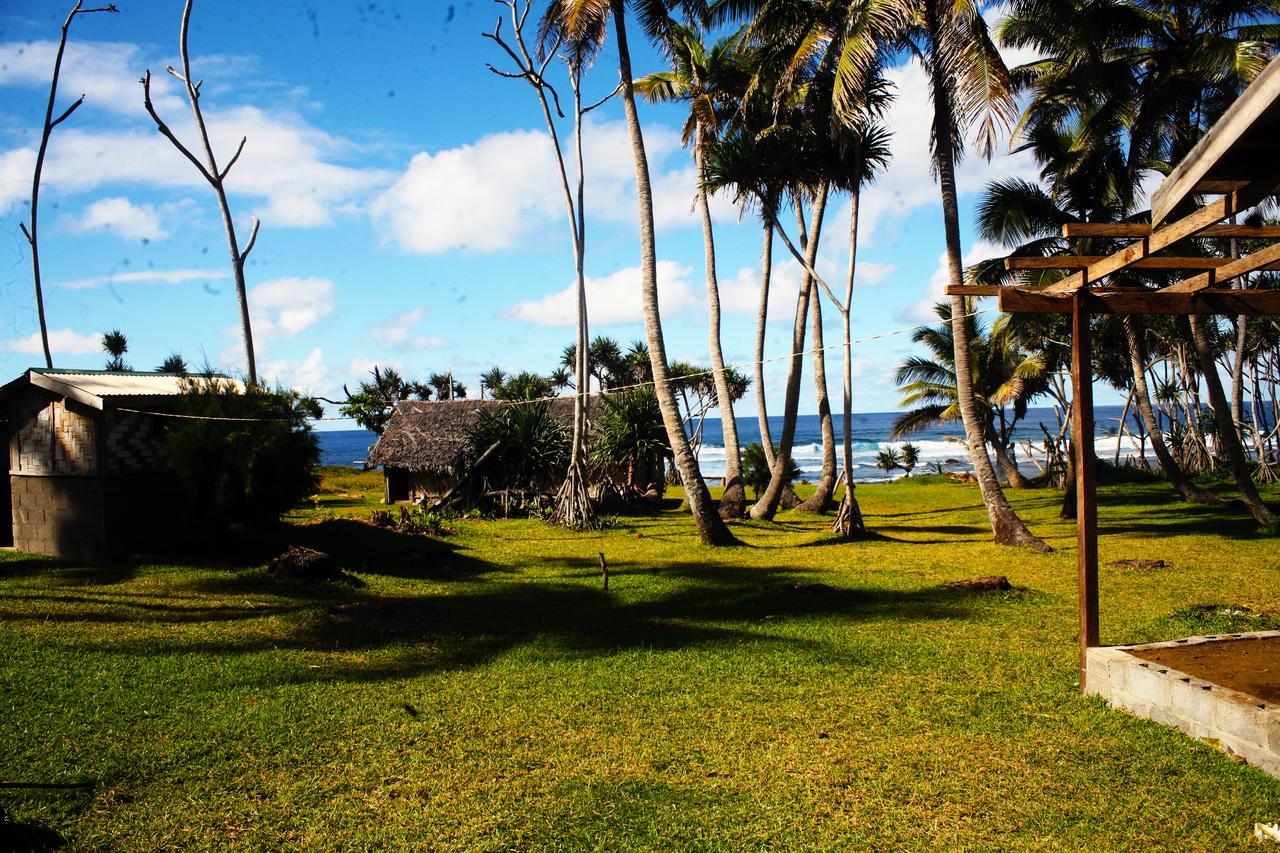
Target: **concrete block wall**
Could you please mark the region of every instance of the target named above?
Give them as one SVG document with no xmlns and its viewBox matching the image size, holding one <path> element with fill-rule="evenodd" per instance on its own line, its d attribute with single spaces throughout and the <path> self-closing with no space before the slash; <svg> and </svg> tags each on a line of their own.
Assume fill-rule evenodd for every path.
<svg viewBox="0 0 1280 853">
<path fill-rule="evenodd" d="M 14 546 L 19 550 L 76 560 L 93 561 L 102 559 L 106 552 L 102 482 L 96 477 L 40 476 L 11 476 L 13 530 Z"/>
<path fill-rule="evenodd" d="M 1280 630 L 1220 636 L 1206 636 L 1140 646 L 1095 648 L 1087 651 L 1085 693 L 1103 698 L 1112 706 L 1177 729 L 1210 743 L 1276 777 L 1280 777 L 1280 707 L 1243 693 L 1190 676 L 1177 670 L 1130 654 L 1129 650 L 1179 647 L 1201 643 L 1280 637 Z"/>
</svg>

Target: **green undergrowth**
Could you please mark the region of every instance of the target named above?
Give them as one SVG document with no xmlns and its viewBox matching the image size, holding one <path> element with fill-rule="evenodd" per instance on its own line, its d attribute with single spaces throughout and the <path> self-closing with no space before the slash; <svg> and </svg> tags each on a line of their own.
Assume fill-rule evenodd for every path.
<svg viewBox="0 0 1280 853">
<path fill-rule="evenodd" d="M 379 475 L 328 468 L 319 493 L 289 517 L 278 542 L 325 549 L 366 586 L 276 584 L 258 562 L 130 560 L 90 568 L 0 551 L 0 764 L 6 781 L 88 782 L 84 791 L 0 791 L 0 803 L 27 831 L 83 848 L 626 849 L 1244 849 L 1255 821 L 1280 820 L 1280 783 L 1172 730 L 1107 709 L 1077 694 L 1074 525 L 1058 520 L 1060 491 L 1009 492 L 1015 507 L 1056 550 L 1048 555 L 993 545 L 976 486 L 918 479 L 857 489 L 872 537 L 849 545 L 831 540 L 828 517 L 783 512 L 774 523 L 734 523 L 741 547 L 701 547 L 674 491 L 657 513 L 623 515 L 606 531 L 580 535 L 530 520 L 451 519 L 448 537 L 411 536 L 367 524 L 382 492 Z M 1165 569 L 1102 568 L 1102 640 L 1123 643 L 1246 629 L 1240 615 L 1280 613 L 1280 540 L 1255 534 L 1248 517 L 1229 508 L 1183 505 L 1161 484 L 1132 483 L 1101 488 L 1102 561 L 1165 560 Z M 1008 576 L 1012 591 L 975 593 L 946 588 L 948 582 L 992 573 Z M 609 589 L 602 588 L 600 554 L 609 566 Z M 1226 601 L 1236 610 L 1194 609 Z"/>
</svg>

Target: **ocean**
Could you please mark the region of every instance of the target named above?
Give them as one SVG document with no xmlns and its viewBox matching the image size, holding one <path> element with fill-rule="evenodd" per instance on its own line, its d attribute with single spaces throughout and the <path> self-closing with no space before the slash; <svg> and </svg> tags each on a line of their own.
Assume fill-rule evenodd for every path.
<svg viewBox="0 0 1280 853">
<path fill-rule="evenodd" d="M 875 454 L 886 445 L 894 421 L 900 413 L 854 413 L 852 421 L 854 481 L 862 483 L 891 480 L 903 475 L 901 471 L 887 472 L 875 467 Z M 947 463 L 947 470 L 960 472 L 969 468 L 962 440 L 964 430 L 958 421 L 934 426 L 919 432 L 908 439 L 920 448 L 920 463 L 915 473 L 921 473 L 935 462 Z M 323 464 L 361 466 L 377 435 L 363 430 L 317 432 Z M 793 455 L 806 479 L 816 478 L 821 468 L 821 437 L 819 416 L 799 415 Z M 704 442 L 699 454 L 700 467 L 705 476 L 723 476 L 725 454 L 720 419 L 708 419 L 703 427 Z M 1123 413 L 1122 406 L 1098 406 L 1095 410 L 1097 454 L 1104 459 L 1112 459 L 1117 449 L 1116 429 Z M 1018 443 L 1027 438 L 1038 449 L 1043 441 L 1041 422 L 1056 436 L 1058 422 L 1051 408 L 1033 408 L 1018 425 L 1015 436 Z M 753 414 L 737 420 L 740 445 L 759 441 L 758 419 Z M 1137 455 L 1137 446 L 1126 436 L 1120 451 L 1121 459 Z M 1018 455 L 1019 467 L 1030 475 L 1037 470 L 1019 446 Z M 770 429 L 775 443 L 781 435 L 781 417 L 770 417 Z M 838 414 L 834 419 L 838 456 L 842 432 L 842 419 Z"/>
</svg>

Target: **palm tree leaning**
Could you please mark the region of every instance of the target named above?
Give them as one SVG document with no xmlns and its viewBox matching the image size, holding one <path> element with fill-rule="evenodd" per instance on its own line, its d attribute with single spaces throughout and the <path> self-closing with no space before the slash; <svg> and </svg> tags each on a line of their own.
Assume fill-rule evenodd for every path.
<svg viewBox="0 0 1280 853">
<path fill-rule="evenodd" d="M 737 34 L 721 38 L 708 47 L 697 29 L 676 23 L 669 28 L 667 51 L 673 67 L 671 71 L 656 72 L 636 81 L 635 89 L 650 102 L 682 101 L 689 103 L 690 113 L 682 132 L 682 141 L 687 145 L 692 141 L 695 166 L 698 177 L 697 201 L 703 227 L 705 271 L 709 310 L 709 343 L 712 368 L 722 425 L 726 458 L 726 473 L 719 513 L 724 519 L 739 518 L 744 514 L 746 497 L 742 477 L 740 451 L 732 394 L 726 374 L 721 338 L 721 311 L 712 220 L 704 181 L 706 148 L 719 134 L 725 109 L 724 96 L 739 88 L 734 78 L 742 76 L 735 56 L 738 40 Z"/>
<path fill-rule="evenodd" d="M 737 542 L 718 514 L 683 429 L 674 388 L 671 383 L 658 302 L 656 244 L 651 184 L 642 129 L 639 121 L 626 25 L 626 3 L 622 0 L 553 0 L 544 18 L 544 30 L 578 31 L 588 19 L 603 29 L 607 24 L 607 16 L 612 18 L 618 53 L 623 105 L 635 166 L 641 249 L 641 291 L 646 336 L 655 389 L 675 461 L 699 535 L 704 544 L 729 545 Z M 665 4 L 656 0 L 636 0 L 637 13 L 651 36 L 661 44 L 669 41 L 664 37 L 670 20 Z"/>
<path fill-rule="evenodd" d="M 993 151 L 999 124 L 1010 121 L 1015 109 L 1008 73 L 980 15 L 977 5 L 969 0 L 948 3 L 937 0 L 915 0 L 915 25 L 906 32 L 906 43 L 919 59 L 929 80 L 933 110 L 931 143 L 942 205 L 949 284 L 957 286 L 964 282 L 955 167 L 963 151 L 962 130 L 976 124 L 978 150 L 986 156 Z M 997 544 L 1033 547 L 1044 552 L 1052 549 L 1031 532 L 1004 497 L 987 451 L 973 383 L 972 360 L 965 319 L 970 312 L 962 296 L 951 297 L 951 311 L 958 411 L 964 424 L 967 447 Z"/>
</svg>

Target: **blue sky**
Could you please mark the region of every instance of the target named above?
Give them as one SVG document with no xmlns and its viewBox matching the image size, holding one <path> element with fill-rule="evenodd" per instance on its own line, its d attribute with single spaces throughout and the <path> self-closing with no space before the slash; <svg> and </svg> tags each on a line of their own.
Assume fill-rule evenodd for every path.
<svg viewBox="0 0 1280 853">
<path fill-rule="evenodd" d="M 450 370 L 477 395 L 479 373 L 488 368 L 550 370 L 572 337 L 571 248 L 541 116 L 528 86 L 492 75 L 484 65 L 504 58 L 482 34 L 504 8 L 494 2 L 332 4 L 311 0 L 258 3 L 198 0 L 194 11 L 190 49 L 217 151 L 224 163 L 243 135 L 249 141 L 227 184 L 242 236 L 255 214 L 263 224 L 247 270 L 260 371 L 268 377 L 329 397 L 382 363 L 414 376 Z M 172 351 L 234 371 L 243 368 L 230 266 L 213 192 L 155 129 L 142 107 L 141 74 L 151 68 L 157 109 L 183 138 L 195 144 L 181 90 L 162 70 L 177 61 L 179 0 L 122 1 L 119 15 L 81 15 L 74 24 L 58 99 L 64 107 L 84 92 L 84 106 L 56 130 L 46 165 L 40 222 L 47 312 L 58 367 L 101 367 L 100 332 L 120 327 L 130 339 L 129 363 L 151 369 Z M 893 166 L 865 193 L 854 303 L 854 337 L 876 336 L 926 321 L 943 285 L 941 216 L 928 163 L 928 108 L 919 67 L 905 64 L 890 71 L 899 92 L 889 117 L 895 136 Z M 27 218 L 31 171 L 64 4 L 15 0 L 0 10 L 0 367 L 6 378 L 40 362 L 29 256 L 17 224 Z M 640 338 L 636 225 L 632 165 L 618 102 L 593 112 L 587 136 L 587 265 L 592 331 L 627 342 Z M 664 326 L 671 356 L 706 363 L 706 298 L 690 156 L 679 144 L 680 108 L 641 106 L 655 185 Z M 760 250 L 758 223 L 715 201 L 726 359 L 746 364 L 752 352 Z M 896 407 L 893 370 L 912 346 L 906 334 L 855 346 L 855 409 L 882 412 Z M 975 241 L 969 221 L 981 186 L 998 174 L 1035 174 L 1028 159 L 1003 153 L 990 164 L 971 158 L 959 170 L 967 261 L 1000 253 Z M 788 350 L 797 270 L 778 246 L 767 355 Z M 829 281 L 842 283 L 847 264 L 848 199 L 833 199 L 819 267 Z M 618 80 L 612 49 L 601 56 L 585 81 L 588 100 L 607 94 Z M 765 379 L 772 405 L 780 412 L 785 363 L 773 362 Z M 633 33 L 637 74 L 661 68 L 660 58 Z M 838 316 L 827 310 L 828 345 L 839 341 Z M 838 351 L 827 368 L 838 395 Z M 813 411 L 811 385 L 805 384 L 803 411 Z"/>
</svg>

